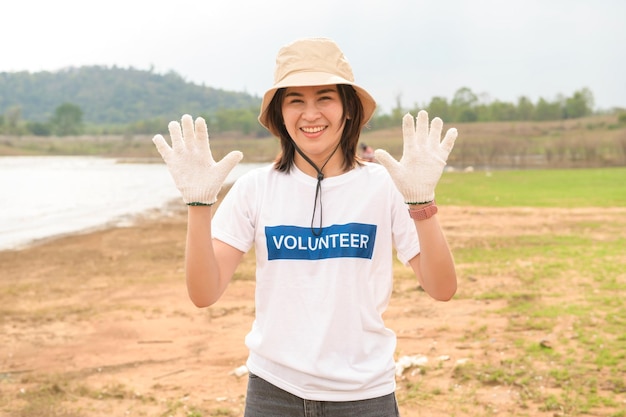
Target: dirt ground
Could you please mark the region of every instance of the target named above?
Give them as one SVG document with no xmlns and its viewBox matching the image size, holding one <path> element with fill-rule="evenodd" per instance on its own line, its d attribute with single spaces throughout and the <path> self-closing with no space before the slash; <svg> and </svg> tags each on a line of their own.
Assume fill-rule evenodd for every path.
<svg viewBox="0 0 626 417">
<path fill-rule="evenodd" d="M 0 252 L 0 416 L 82 416 L 242 416 L 247 376 L 236 373 L 248 357 L 243 338 L 252 324 L 254 309 L 254 282 L 249 264 L 239 273 L 215 307 L 197 310 L 187 298 L 182 270 L 186 213 L 173 211 L 167 214 L 157 212 L 133 225 L 60 238 L 19 251 Z M 398 378 L 398 394 L 402 417 L 509 415 L 554 416 L 558 413 L 531 408 L 520 412 L 516 389 L 493 384 L 471 389 L 453 376 L 456 367 L 468 360 L 478 364 L 492 355 L 509 355 L 514 348 L 502 336 L 507 330 L 507 319 L 497 313 L 502 303 L 465 296 L 443 303 L 430 300 L 411 279 L 399 274 L 385 322 L 398 334 L 397 359 L 424 355 L 429 372 L 423 373 L 418 365 L 408 368 Z M 440 207 L 440 218 L 453 249 L 490 236 L 519 236 L 529 233 L 546 233 L 597 214 L 592 210 L 541 209 L 541 215 L 530 209 L 483 209 Z M 459 292 L 475 294 L 497 283 L 492 279 L 479 280 L 465 273 L 462 264 L 459 269 Z M 490 337 L 476 341 L 463 336 L 470 329 L 488 329 Z M 623 218 L 625 210 L 608 213 Z M 540 333 L 529 337 L 542 338 Z"/>
</svg>

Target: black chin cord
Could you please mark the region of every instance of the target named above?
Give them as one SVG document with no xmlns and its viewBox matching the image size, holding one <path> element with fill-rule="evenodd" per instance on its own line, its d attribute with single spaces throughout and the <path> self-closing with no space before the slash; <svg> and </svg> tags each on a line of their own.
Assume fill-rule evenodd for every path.
<svg viewBox="0 0 626 417">
<path fill-rule="evenodd" d="M 299 149 L 297 145 L 293 141 L 293 145 L 298 153 L 317 171 L 317 183 L 315 196 L 314 203 L 314 207 L 311 222 L 311 232 L 316 236 L 320 236 L 322 232 L 322 216 L 323 212 L 322 205 L 322 201 L 321 182 L 324 178 L 324 175 L 322 171 L 339 147 L 340 143 L 338 143 L 336 147 L 322 166 L 321 168 L 318 168 L 316 164 Z M 314 222 L 318 198 L 319 198 L 320 212 L 319 228 L 314 228 Z"/>
</svg>

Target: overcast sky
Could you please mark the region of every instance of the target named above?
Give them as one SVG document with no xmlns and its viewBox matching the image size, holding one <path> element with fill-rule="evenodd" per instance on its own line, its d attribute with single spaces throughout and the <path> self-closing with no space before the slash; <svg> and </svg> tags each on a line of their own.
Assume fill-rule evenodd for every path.
<svg viewBox="0 0 626 417">
<path fill-rule="evenodd" d="M 332 38 L 340 45 L 353 67 L 357 82 L 370 91 L 386 113 L 400 96 L 403 105 L 427 104 L 434 95 L 451 99 L 458 88 L 465 87 L 486 98 L 515 102 L 523 94 L 534 102 L 541 97 L 553 101 L 559 94 L 568 96 L 587 86 L 594 95 L 597 108 L 626 107 L 626 0 L 307 0 L 116 0 L 98 1 L 76 0 L 14 0 L 0 5 L 0 72 L 56 70 L 71 66 L 95 65 L 131 67 L 164 73 L 173 70 L 189 81 L 217 88 L 260 95 L 272 85 L 275 56 L 281 46 L 301 37 L 320 36 Z"/>
</svg>

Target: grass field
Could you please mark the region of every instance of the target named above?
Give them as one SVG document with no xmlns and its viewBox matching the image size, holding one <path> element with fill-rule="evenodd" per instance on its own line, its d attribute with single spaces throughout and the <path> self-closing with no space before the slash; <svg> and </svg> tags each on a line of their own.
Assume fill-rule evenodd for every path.
<svg viewBox="0 0 626 417">
<path fill-rule="evenodd" d="M 626 167 L 613 168 L 552 170 L 523 170 L 477 171 L 469 173 L 449 172 L 444 174 L 438 185 L 437 192 L 439 201 L 448 205 L 500 207 L 559 207 L 564 208 L 587 207 L 626 207 Z"/>
</svg>

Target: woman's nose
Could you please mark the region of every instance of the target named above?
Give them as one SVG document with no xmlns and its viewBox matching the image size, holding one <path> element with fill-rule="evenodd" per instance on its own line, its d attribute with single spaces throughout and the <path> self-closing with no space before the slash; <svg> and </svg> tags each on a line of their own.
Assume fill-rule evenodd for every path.
<svg viewBox="0 0 626 417">
<path fill-rule="evenodd" d="M 317 106 L 313 103 L 306 103 L 304 108 L 303 110 L 302 117 L 304 120 L 311 121 L 315 120 L 319 118 L 320 112 Z"/>
</svg>

